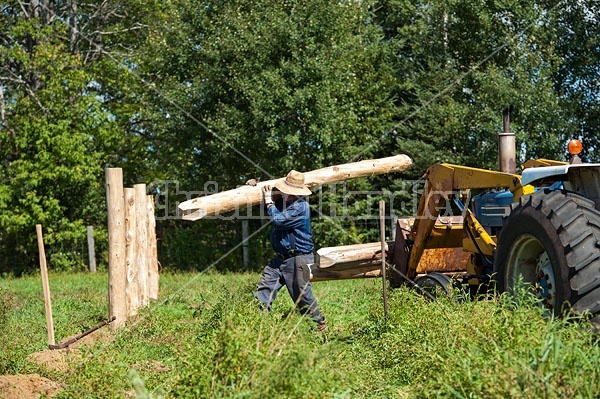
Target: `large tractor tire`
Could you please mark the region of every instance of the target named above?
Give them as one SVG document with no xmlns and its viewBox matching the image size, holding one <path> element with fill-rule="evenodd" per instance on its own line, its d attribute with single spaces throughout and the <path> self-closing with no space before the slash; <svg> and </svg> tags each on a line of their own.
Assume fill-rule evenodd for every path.
<svg viewBox="0 0 600 399">
<path fill-rule="evenodd" d="M 495 276 L 498 289 L 513 294 L 520 281 L 530 286 L 541 301 L 543 306 L 557 316 L 570 309 L 580 313 L 591 312 L 594 316 L 594 323 L 599 324 L 600 317 L 600 212 L 595 209 L 594 202 L 571 192 L 545 189 L 521 198 L 519 203 L 514 206 L 500 233 L 494 264 Z"/>
</svg>

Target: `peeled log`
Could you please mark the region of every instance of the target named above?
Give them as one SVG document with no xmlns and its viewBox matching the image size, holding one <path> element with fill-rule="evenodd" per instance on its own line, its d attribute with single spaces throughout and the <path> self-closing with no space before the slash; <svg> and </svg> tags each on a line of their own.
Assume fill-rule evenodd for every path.
<svg viewBox="0 0 600 399">
<path fill-rule="evenodd" d="M 344 279 L 375 277 L 381 277 L 381 242 L 322 248 L 317 251 L 311 281 L 318 281 Z M 394 242 L 388 242 L 386 246 L 386 255 L 392 253 Z"/>
<path fill-rule="evenodd" d="M 341 270 L 319 269 L 313 270 L 311 282 L 325 281 L 330 280 L 353 279 L 360 278 L 376 278 L 381 277 L 381 264 L 376 268 L 375 266 L 362 268 Z"/>
<path fill-rule="evenodd" d="M 316 266 L 322 269 L 335 267 L 336 269 L 345 268 L 343 269 L 352 268 L 368 267 L 370 266 L 381 267 L 381 242 L 373 242 L 375 243 L 358 244 L 342 246 L 321 248 L 317 251 L 316 260 Z M 393 246 L 393 242 L 388 242 L 386 248 L 386 254 L 392 252 Z"/>
<path fill-rule="evenodd" d="M 182 213 L 182 219 L 194 221 L 204 217 L 217 215 L 257 204 L 262 201 L 262 187 L 268 184 L 272 187 L 278 182 L 286 178 L 280 178 L 258 183 L 256 186 L 241 186 L 235 189 L 209 195 L 182 202 L 178 207 Z M 404 171 L 412 165 L 412 161 L 407 155 L 397 155 L 390 157 L 356 162 L 328 167 L 304 173 L 306 185 L 310 188 L 325 184 L 338 182 L 356 178 L 378 175 L 387 173 Z"/>
</svg>

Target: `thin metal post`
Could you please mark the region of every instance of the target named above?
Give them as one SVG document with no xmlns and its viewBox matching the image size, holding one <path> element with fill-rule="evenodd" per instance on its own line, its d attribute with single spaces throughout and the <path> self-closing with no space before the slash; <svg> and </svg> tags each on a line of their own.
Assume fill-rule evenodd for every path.
<svg viewBox="0 0 600 399">
<path fill-rule="evenodd" d="M 392 213 L 392 210 L 390 210 L 390 219 L 391 235 L 390 239 L 391 241 L 395 241 L 396 233 L 396 227 L 398 219 L 398 216 Z"/>
<path fill-rule="evenodd" d="M 89 271 L 95 273 L 96 269 L 95 246 L 93 232 L 93 226 L 87 226 L 87 241 L 88 245 L 89 261 Z"/>
<path fill-rule="evenodd" d="M 248 219 L 242 219 L 241 223 L 242 231 L 242 253 L 243 263 L 244 269 L 248 269 L 250 261 L 249 250 L 249 245 L 248 241 L 249 235 L 249 223 Z"/>
<path fill-rule="evenodd" d="M 387 320 L 388 306 L 387 302 L 386 279 L 386 253 L 385 246 L 386 248 L 385 231 L 385 201 L 380 199 L 379 205 L 380 225 L 381 247 L 381 260 L 382 264 L 381 266 L 382 284 L 382 288 L 384 308 L 384 316 Z"/>
</svg>

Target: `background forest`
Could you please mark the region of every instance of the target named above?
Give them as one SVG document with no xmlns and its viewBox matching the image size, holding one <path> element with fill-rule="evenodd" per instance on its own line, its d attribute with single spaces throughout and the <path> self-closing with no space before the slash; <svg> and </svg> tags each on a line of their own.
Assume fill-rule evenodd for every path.
<svg viewBox="0 0 600 399">
<path fill-rule="evenodd" d="M 404 153 L 412 157 L 415 165 L 404 174 L 352 181 L 343 186 L 322 187 L 313 201 L 316 247 L 368 240 L 376 223 L 360 216 L 377 207 L 377 199 L 357 195 L 343 211 L 344 192 L 406 193 L 406 204 L 412 199 L 406 182 L 419 178 L 430 164 L 441 161 L 495 169 L 497 164 L 496 135 L 502 128 L 502 110 L 512 104 L 511 129 L 516 134 L 519 160 L 539 157 L 565 160 L 567 139 L 581 138 L 587 161 L 600 159 L 600 2 L 596 0 L 565 1 L 485 0 L 406 1 L 254 0 L 159 1 L 11 0 L 0 3 L 0 273 L 20 274 L 36 269 L 35 223 L 43 224 L 50 268 L 79 271 L 87 261 L 86 225 L 94 225 L 99 263 L 106 264 L 106 215 L 104 173 L 106 167 L 123 167 L 126 185 L 145 182 L 156 197 L 160 259 L 164 267 L 192 270 L 215 262 L 241 243 L 239 220 L 204 220 L 188 224 L 174 218 L 177 201 L 186 200 L 186 193 L 233 188 L 251 178 L 283 177 L 291 168 L 306 171 L 340 163 Z M 252 268 L 258 268 L 269 251 L 263 221 L 251 219 Z M 219 269 L 240 270 L 241 249 L 216 264 Z M 332 221 L 331 215 L 344 211 L 355 217 Z M 393 207 L 396 214 L 412 214 L 412 207 Z"/>
</svg>

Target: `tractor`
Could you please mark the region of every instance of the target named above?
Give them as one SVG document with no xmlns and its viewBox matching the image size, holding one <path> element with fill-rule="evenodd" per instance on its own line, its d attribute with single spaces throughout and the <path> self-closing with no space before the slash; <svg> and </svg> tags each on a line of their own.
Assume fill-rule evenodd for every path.
<svg viewBox="0 0 600 399">
<path fill-rule="evenodd" d="M 569 143 L 571 163 L 542 159 L 525 162 L 521 175 L 515 173 L 516 165 L 515 137 L 509 130 L 508 112 L 504 111 L 504 133 L 499 134 L 499 156 L 500 172 L 443 163 L 434 164 L 426 171 L 424 188 L 415 217 L 399 219 L 396 226 L 396 236 L 392 249 L 390 279 L 393 288 L 410 280 L 427 289 L 438 288 L 446 291 L 458 281 L 468 287 L 473 294 L 494 286 L 499 291 L 514 294 L 522 284 L 531 289 L 545 309 L 557 316 L 570 309 L 580 313 L 590 313 L 594 323 L 600 324 L 600 164 L 582 163 L 579 154 L 582 149 L 581 141 L 573 140 Z"/>
</svg>

